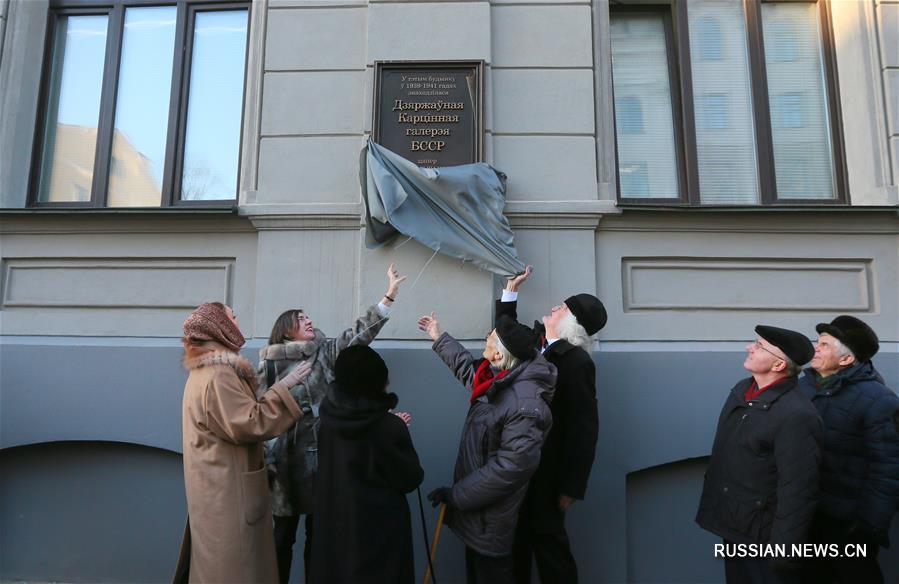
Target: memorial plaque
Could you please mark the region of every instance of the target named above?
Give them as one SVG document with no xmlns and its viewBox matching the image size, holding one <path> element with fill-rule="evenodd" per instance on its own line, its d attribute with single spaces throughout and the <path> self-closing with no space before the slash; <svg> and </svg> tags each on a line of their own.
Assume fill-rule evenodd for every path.
<svg viewBox="0 0 899 584">
<path fill-rule="evenodd" d="M 452 166 L 482 161 L 482 103 L 483 62 L 376 62 L 375 69 L 373 141 L 423 167 Z"/>
</svg>

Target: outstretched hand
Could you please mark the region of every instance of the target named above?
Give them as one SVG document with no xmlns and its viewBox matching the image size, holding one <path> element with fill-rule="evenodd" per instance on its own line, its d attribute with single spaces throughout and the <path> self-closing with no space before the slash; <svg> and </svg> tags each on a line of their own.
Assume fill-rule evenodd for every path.
<svg viewBox="0 0 899 584">
<path fill-rule="evenodd" d="M 530 276 L 533 269 L 532 265 L 528 265 L 523 273 L 508 279 L 506 285 L 505 290 L 512 292 L 517 292 L 520 285 L 524 283 Z"/>
<path fill-rule="evenodd" d="M 406 275 L 401 277 L 394 263 L 391 263 L 387 269 L 388 285 L 387 296 L 391 298 L 395 298 L 400 286 L 407 279 Z"/>
<path fill-rule="evenodd" d="M 427 333 L 432 340 L 435 341 L 440 337 L 441 333 L 438 320 L 435 312 L 431 312 L 430 315 L 425 315 L 419 318 L 417 323 L 419 329 Z"/>
</svg>

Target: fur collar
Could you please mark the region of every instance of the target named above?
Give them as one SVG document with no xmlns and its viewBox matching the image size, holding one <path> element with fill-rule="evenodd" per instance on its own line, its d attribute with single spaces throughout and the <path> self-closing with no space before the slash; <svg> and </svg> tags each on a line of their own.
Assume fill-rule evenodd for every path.
<svg viewBox="0 0 899 584">
<path fill-rule="evenodd" d="M 318 329 L 314 329 L 314 338 L 309 341 L 294 341 L 266 346 L 260 349 L 260 363 L 266 360 L 289 360 L 294 361 L 305 360 L 313 356 L 320 346 L 326 339 L 324 333 Z"/>
<path fill-rule="evenodd" d="M 229 350 L 220 344 L 212 342 L 208 342 L 201 345 L 186 345 L 182 365 L 188 371 L 216 365 L 225 365 L 233 369 L 239 378 L 250 386 L 254 392 L 257 388 L 257 381 L 252 364 L 242 356 Z"/>
</svg>

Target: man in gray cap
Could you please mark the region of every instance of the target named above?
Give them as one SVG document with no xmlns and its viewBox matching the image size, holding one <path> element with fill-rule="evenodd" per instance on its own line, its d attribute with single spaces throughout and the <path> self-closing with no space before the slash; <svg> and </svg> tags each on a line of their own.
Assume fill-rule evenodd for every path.
<svg viewBox="0 0 899 584">
<path fill-rule="evenodd" d="M 725 573 L 728 584 L 790 583 L 799 581 L 798 557 L 748 557 L 727 553 L 727 549 L 749 544 L 784 544 L 785 556 L 791 554 L 794 544 L 804 544 L 817 500 L 819 455 L 822 426 L 814 406 L 798 388 L 799 367 L 813 358 L 814 350 L 810 340 L 798 332 L 760 324 L 755 329 L 758 339 L 746 347 L 747 356 L 742 366 L 752 375 L 738 382 L 730 392 L 720 415 L 696 520 L 701 527 L 723 538 L 725 545 Z"/>
<path fill-rule="evenodd" d="M 535 345 L 539 347 L 547 361 L 556 366 L 558 374 L 552 408 L 553 424 L 542 450 L 540 465 L 531 480 L 527 495 L 521 509 L 515 541 L 515 578 L 519 584 L 530 584 L 532 557 L 536 560 L 540 581 L 546 584 L 573 584 L 578 581 L 577 568 L 564 524 L 565 514 L 574 501 L 584 499 L 588 478 L 593 464 L 598 432 L 595 365 L 590 355 L 592 336 L 605 325 L 608 316 L 600 300 L 591 294 L 582 293 L 571 296 L 551 310 L 532 330 Z M 497 301 L 496 314 L 517 318 L 517 289 L 530 275 L 531 269 L 529 265 L 526 272 L 508 281 L 501 300 Z"/>
<path fill-rule="evenodd" d="M 822 445 L 823 464 L 821 469 L 820 498 L 810 536 L 812 542 L 830 544 L 867 544 L 865 557 L 814 558 L 807 560 L 803 570 L 803 581 L 816 584 L 839 583 L 880 583 L 884 581 L 877 559 L 879 547 L 889 545 L 888 531 L 899 501 L 899 397 L 887 387 L 870 360 L 880 348 L 877 336 L 869 326 L 855 317 L 844 315 L 816 326 L 819 335 L 814 357 L 800 382 L 801 390 L 808 396 L 821 415 L 825 430 Z"/>
</svg>

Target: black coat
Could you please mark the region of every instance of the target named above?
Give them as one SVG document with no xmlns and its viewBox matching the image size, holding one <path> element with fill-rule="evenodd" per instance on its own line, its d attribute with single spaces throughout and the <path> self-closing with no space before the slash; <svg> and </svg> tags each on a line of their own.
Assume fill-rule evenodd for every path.
<svg viewBox="0 0 899 584">
<path fill-rule="evenodd" d="M 332 394 L 322 400 L 318 471 L 315 489 L 313 540 L 310 581 L 319 584 L 413 583 L 414 577 L 413 550 L 410 513 L 405 494 L 415 490 L 423 480 L 423 473 L 407 427 L 402 420 L 387 411 L 396 404 L 395 396 L 388 394 L 375 398 L 353 397 L 336 387 Z"/>
<path fill-rule="evenodd" d="M 817 501 L 822 423 L 813 405 L 798 389 L 798 377 L 789 377 L 770 387 L 753 400 L 746 402 L 744 396 L 753 378 L 742 379 L 731 391 L 720 416 L 696 520 L 701 527 L 735 543 L 768 543 L 789 545 L 805 542 Z"/>
<path fill-rule="evenodd" d="M 848 368 L 822 381 L 813 369 L 808 369 L 800 382 L 801 389 L 810 398 L 820 414 L 824 424 L 824 435 L 822 444 L 821 495 L 818 513 L 870 533 L 864 533 L 880 544 L 887 545 L 890 523 L 899 506 L 899 397 L 884 385 L 883 380 L 869 361 Z"/>
<path fill-rule="evenodd" d="M 558 375 L 551 407 L 553 425 L 543 446 L 540 465 L 530 482 L 529 490 L 522 508 L 520 522 L 539 532 L 554 532 L 563 529 L 564 514 L 558 507 L 559 496 L 564 495 L 580 500 L 584 498 L 588 480 L 593 463 L 598 435 L 598 416 L 596 394 L 596 372 L 593 360 L 586 351 L 560 339 L 547 348 L 542 356 L 557 368 Z M 517 320 L 517 302 L 496 302 L 496 315 L 505 314 Z M 542 326 L 535 322 L 534 331 L 536 345 L 543 333 Z"/>
</svg>

